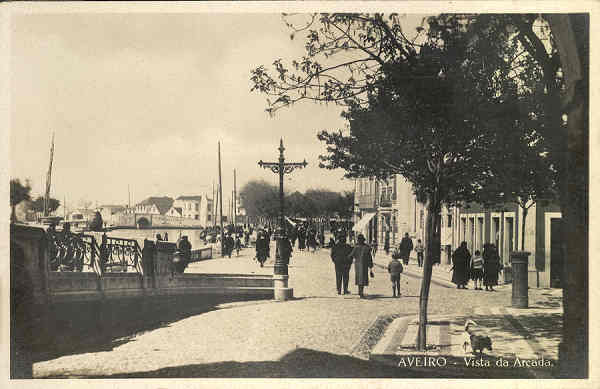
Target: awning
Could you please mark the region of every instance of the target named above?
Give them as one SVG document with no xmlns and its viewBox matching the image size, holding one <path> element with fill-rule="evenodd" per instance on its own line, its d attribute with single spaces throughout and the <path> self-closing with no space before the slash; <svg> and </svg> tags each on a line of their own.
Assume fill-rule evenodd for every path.
<svg viewBox="0 0 600 389">
<path fill-rule="evenodd" d="M 367 213 L 356 223 L 352 229 L 352 230 L 356 232 L 360 232 L 366 227 L 369 222 L 375 215 L 375 213 Z"/>
</svg>

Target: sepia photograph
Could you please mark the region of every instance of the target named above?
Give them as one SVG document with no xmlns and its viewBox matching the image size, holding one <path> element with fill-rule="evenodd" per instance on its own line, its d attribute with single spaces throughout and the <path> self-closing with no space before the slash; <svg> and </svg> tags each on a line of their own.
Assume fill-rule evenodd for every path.
<svg viewBox="0 0 600 389">
<path fill-rule="evenodd" d="M 589 259 L 590 11 L 560 12 L 442 8 L 406 7 L 399 1 L 344 9 L 262 7 L 140 8 L 80 6 L 72 8 L 9 5 L 3 11 L 3 59 L 6 77 L 5 179 L 10 181 L 10 207 L 6 207 L 5 252 L 10 260 L 3 273 L 11 307 L 3 312 L 11 333 L 6 352 L 11 387 L 46 379 L 112 379 L 111 388 L 144 379 L 225 378 L 431 379 L 440 383 L 453 379 L 542 379 L 569 387 L 591 384 Z M 172 387 L 167 380 L 154 387 Z"/>
</svg>

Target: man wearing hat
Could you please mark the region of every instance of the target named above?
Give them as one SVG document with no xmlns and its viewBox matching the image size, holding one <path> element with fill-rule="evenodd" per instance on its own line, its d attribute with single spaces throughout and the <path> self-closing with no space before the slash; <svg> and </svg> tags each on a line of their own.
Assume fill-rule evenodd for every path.
<svg viewBox="0 0 600 389">
<path fill-rule="evenodd" d="M 331 249 L 331 256 L 332 260 L 335 265 L 336 279 L 336 286 L 338 295 L 342 293 L 342 284 L 343 286 L 343 293 L 347 294 L 351 293 L 348 291 L 349 273 L 352 263 L 352 258 L 349 256 L 352 251 L 352 247 L 346 243 L 346 237 L 342 235 L 338 238 L 338 242 L 333 245 Z"/>
<path fill-rule="evenodd" d="M 369 269 L 372 269 L 373 265 L 371 251 L 371 247 L 365 243 L 365 238 L 363 234 L 359 234 L 357 238 L 357 244 L 349 254 L 349 259 L 354 259 L 355 271 L 355 282 L 358 288 L 360 298 L 364 298 L 364 294 L 363 291 L 365 286 L 368 286 L 369 280 Z"/>
</svg>

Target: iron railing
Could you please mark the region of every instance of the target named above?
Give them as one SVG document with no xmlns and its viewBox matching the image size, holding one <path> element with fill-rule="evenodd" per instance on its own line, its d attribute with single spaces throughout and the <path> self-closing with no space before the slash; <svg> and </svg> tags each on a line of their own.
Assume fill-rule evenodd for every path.
<svg viewBox="0 0 600 389">
<path fill-rule="evenodd" d="M 49 243 L 48 248 L 50 271 L 73 271 L 77 272 L 88 271 L 101 272 L 98 261 L 99 257 L 99 248 L 93 236 L 88 236 L 81 234 L 77 234 L 66 231 L 56 231 L 50 230 L 47 235 Z"/>
<path fill-rule="evenodd" d="M 94 235 L 77 234 L 69 232 L 49 230 L 47 234 L 49 242 L 48 247 L 50 271 L 70 271 L 74 272 L 91 271 L 100 275 L 106 272 L 126 272 L 131 271 L 143 274 L 141 263 L 142 252 L 137 241 L 133 239 L 117 238 L 102 235 L 100 246 Z"/>
<path fill-rule="evenodd" d="M 109 237 L 103 234 L 101 244 L 99 248 L 101 261 L 100 262 L 101 273 L 110 272 L 124 272 L 133 271 L 141 274 L 143 273 L 141 264 L 142 252 L 137 241 L 134 239 L 119 238 Z"/>
</svg>

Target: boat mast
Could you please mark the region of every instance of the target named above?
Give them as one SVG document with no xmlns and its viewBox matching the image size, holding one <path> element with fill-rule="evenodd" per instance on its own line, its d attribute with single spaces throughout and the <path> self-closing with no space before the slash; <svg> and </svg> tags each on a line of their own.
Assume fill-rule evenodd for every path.
<svg viewBox="0 0 600 389">
<path fill-rule="evenodd" d="M 53 161 L 54 147 L 54 137 L 55 135 L 53 131 L 50 153 L 49 169 L 48 169 L 46 181 L 46 190 L 44 200 L 44 216 L 47 217 L 49 213 L 49 204 L 51 185 L 51 177 Z"/>
</svg>

